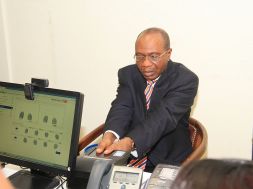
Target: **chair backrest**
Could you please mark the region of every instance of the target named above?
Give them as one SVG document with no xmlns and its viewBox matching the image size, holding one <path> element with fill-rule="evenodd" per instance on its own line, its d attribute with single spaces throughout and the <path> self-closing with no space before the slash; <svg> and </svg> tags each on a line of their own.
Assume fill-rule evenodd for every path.
<svg viewBox="0 0 253 189">
<path fill-rule="evenodd" d="M 207 149 L 207 134 L 206 130 L 202 124 L 197 120 L 193 118 L 189 118 L 189 126 L 191 138 L 193 149 L 193 151 L 182 164 L 183 165 L 184 165 L 191 161 L 203 158 L 205 156 Z M 79 152 L 85 147 L 92 142 L 103 133 L 104 124 L 101 124 L 101 125 L 80 139 L 79 144 Z"/>
<path fill-rule="evenodd" d="M 206 129 L 205 128 L 199 121 L 193 118 L 190 118 L 189 121 L 189 126 L 191 138 L 192 143 L 193 151 L 182 164 L 183 166 L 191 161 L 201 159 L 205 157 L 207 152 L 207 138 L 208 138 Z"/>
</svg>

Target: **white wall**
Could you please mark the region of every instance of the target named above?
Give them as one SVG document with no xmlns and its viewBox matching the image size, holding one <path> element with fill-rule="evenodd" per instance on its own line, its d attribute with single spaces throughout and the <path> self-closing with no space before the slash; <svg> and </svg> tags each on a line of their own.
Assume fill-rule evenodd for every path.
<svg viewBox="0 0 253 189">
<path fill-rule="evenodd" d="M 104 1 L 84 0 L 0 0 L 0 48 L 4 50 L 0 54 L 1 67 L 0 74 L 2 79 L 8 79 L 14 82 L 24 83 L 30 81 L 31 77 L 49 78 L 51 87 L 82 91 L 85 95 L 84 110 L 82 124 L 88 132 L 104 121 L 111 103 L 115 96 L 117 84 L 117 71 L 120 67 L 133 63 L 134 44 L 137 34 L 145 28 L 153 26 L 161 27 L 167 30 L 170 35 L 173 51 L 172 60 L 181 62 L 198 74 L 200 81 L 199 90 L 192 116 L 198 119 L 206 126 L 209 136 L 209 157 L 230 157 L 251 158 L 251 141 L 253 122 L 253 114 L 251 110 L 253 106 L 253 73 L 252 75 L 253 65 L 250 61 L 253 57 L 253 24 L 252 20 L 253 14 L 251 10 L 252 0 L 214 0 L 210 1 L 196 0 L 189 1 L 185 0 L 172 1 L 158 0 L 125 1 L 111 0 Z M 2 76 L 8 72 L 8 67 L 10 75 Z"/>
<path fill-rule="evenodd" d="M 10 76 L 11 78 L 10 72 L 10 68 L 9 70 L 10 63 L 8 59 L 8 53 L 7 38 L 7 32 L 6 30 L 7 28 L 4 21 L 7 20 L 3 17 L 5 16 L 5 11 L 4 13 L 5 8 L 3 5 L 3 4 L 2 0 L 0 0 L 0 81 L 10 81 Z"/>
</svg>

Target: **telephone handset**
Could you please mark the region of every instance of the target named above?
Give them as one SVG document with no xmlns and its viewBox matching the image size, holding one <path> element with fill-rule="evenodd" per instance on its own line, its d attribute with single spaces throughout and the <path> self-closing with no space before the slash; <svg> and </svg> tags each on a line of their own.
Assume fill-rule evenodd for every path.
<svg viewBox="0 0 253 189">
<path fill-rule="evenodd" d="M 152 174 L 151 175 L 150 180 L 149 178 L 147 189 L 169 189 L 177 174 L 180 168 L 179 166 L 170 165 L 166 164 L 158 164 L 155 168 Z"/>
<path fill-rule="evenodd" d="M 102 160 L 96 160 L 93 165 L 90 175 L 87 187 L 86 189 L 95 189 L 106 188 L 108 181 L 109 175 L 110 175 L 109 172 L 111 169 L 112 164 L 112 160 L 104 160 L 100 159 Z M 104 187 L 101 185 L 105 185 Z M 108 173 L 108 176 L 105 175 L 107 175 Z"/>
</svg>

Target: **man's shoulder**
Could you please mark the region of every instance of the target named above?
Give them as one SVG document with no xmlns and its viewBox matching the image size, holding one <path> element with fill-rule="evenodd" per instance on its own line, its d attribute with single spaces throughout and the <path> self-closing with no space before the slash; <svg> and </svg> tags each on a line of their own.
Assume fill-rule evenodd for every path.
<svg viewBox="0 0 253 189">
<path fill-rule="evenodd" d="M 119 69 L 120 71 L 127 72 L 133 72 L 138 71 L 138 69 L 136 65 L 137 64 L 130 64 L 132 65 L 128 65 Z"/>
<path fill-rule="evenodd" d="M 182 63 L 170 61 L 169 64 L 167 71 L 167 72 L 171 72 L 171 71 L 176 73 L 180 73 L 181 76 L 181 74 L 185 76 L 189 75 L 187 76 L 197 77 L 197 75 L 191 70 L 183 64 Z"/>
<path fill-rule="evenodd" d="M 131 77 L 133 75 L 139 74 L 138 67 L 137 68 L 136 64 L 131 64 L 133 65 L 128 65 L 119 69 L 119 75 L 123 75 L 121 74 L 126 75 L 129 77 Z"/>
<path fill-rule="evenodd" d="M 131 64 L 133 65 L 130 65 L 120 68 L 118 72 L 118 77 L 120 82 L 130 82 L 130 83 L 138 81 L 143 81 L 144 79 L 141 73 L 140 73 L 136 64 Z"/>
</svg>

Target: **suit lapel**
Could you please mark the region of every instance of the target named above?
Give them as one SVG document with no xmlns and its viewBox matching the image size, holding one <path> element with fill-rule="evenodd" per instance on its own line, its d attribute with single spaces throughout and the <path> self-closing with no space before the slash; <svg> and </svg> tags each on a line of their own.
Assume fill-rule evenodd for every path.
<svg viewBox="0 0 253 189">
<path fill-rule="evenodd" d="M 147 83 L 146 85 L 146 81 L 143 77 L 139 71 L 135 74 L 134 81 L 134 87 L 137 94 L 136 94 L 138 99 L 139 97 L 141 101 L 141 105 L 144 110 L 146 110 L 146 99 L 144 94 L 144 90 L 145 90 Z"/>
<path fill-rule="evenodd" d="M 151 96 L 151 100 L 149 108 L 149 111 L 153 109 L 155 106 L 155 105 L 159 103 L 163 95 L 164 90 L 163 90 L 162 86 L 158 85 L 159 83 L 156 83 L 156 84 L 154 88 Z M 161 79 L 163 78 L 159 78 L 159 80 L 156 82 L 160 82 L 158 81 Z"/>
<path fill-rule="evenodd" d="M 151 98 L 150 107 L 149 111 L 150 110 L 152 110 L 155 105 L 159 103 L 165 94 L 167 90 L 167 86 L 173 81 L 170 78 L 174 69 L 174 63 L 171 61 L 169 61 L 166 69 L 160 77 L 155 85 Z"/>
</svg>

